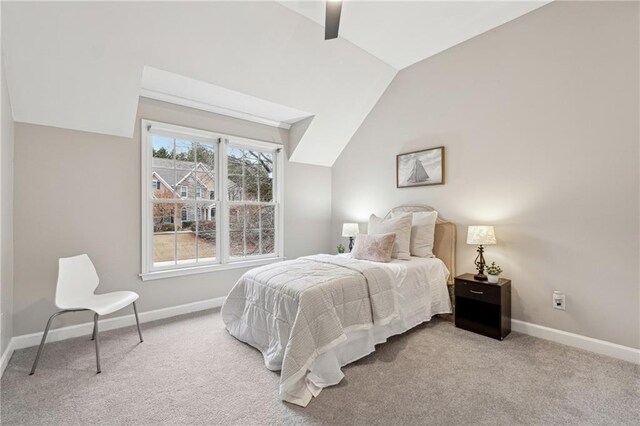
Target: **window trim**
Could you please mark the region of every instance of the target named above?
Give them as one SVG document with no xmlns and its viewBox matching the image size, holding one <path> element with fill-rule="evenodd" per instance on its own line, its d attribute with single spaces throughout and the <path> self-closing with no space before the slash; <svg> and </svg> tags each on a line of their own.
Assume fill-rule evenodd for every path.
<svg viewBox="0 0 640 426">
<path fill-rule="evenodd" d="M 282 145 L 182 126 L 142 119 L 141 124 L 141 186 L 144 190 L 141 196 L 141 228 L 142 254 L 141 277 L 143 281 L 239 268 L 253 267 L 284 260 L 284 204 L 283 200 L 284 184 L 284 163 Z M 214 189 L 220 199 L 200 201 L 213 201 L 216 206 L 215 220 L 218 224 L 218 234 L 215 261 L 203 263 L 189 263 L 184 266 L 174 265 L 153 268 L 153 232 L 149 232 L 153 220 L 151 216 L 153 202 L 151 196 L 153 192 L 148 186 L 148 180 L 152 173 L 152 157 L 151 130 L 152 126 L 155 134 L 177 137 L 188 136 L 194 140 L 210 143 L 214 138 L 218 140 L 216 154 L 216 180 Z M 231 258 L 227 249 L 229 236 L 228 193 L 222 184 L 227 182 L 227 145 L 232 145 L 274 153 L 274 203 L 276 207 L 277 228 L 275 237 L 273 254 L 252 256 L 248 258 Z M 195 200 L 197 206 L 199 201 Z"/>
</svg>

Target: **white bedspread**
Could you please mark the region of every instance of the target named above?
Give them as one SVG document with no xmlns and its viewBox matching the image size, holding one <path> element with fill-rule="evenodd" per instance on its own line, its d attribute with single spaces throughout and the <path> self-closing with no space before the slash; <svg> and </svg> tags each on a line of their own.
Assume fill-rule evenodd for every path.
<svg viewBox="0 0 640 426">
<path fill-rule="evenodd" d="M 229 332 L 235 337 L 259 349 L 263 354 L 267 369 L 281 370 L 280 399 L 304 406 L 324 387 L 338 383 L 343 376 L 339 368 L 374 351 L 374 345 L 429 319 L 437 313 L 452 312 L 446 286 L 448 272 L 441 261 L 434 259 L 422 259 L 384 264 L 351 259 L 347 256 L 317 255 L 257 268 L 246 273 L 232 289 L 222 309 L 222 318 Z"/>
</svg>

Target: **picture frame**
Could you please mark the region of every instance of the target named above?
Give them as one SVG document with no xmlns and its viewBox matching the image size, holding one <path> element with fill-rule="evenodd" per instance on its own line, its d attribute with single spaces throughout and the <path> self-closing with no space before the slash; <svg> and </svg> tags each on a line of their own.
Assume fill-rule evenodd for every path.
<svg viewBox="0 0 640 426">
<path fill-rule="evenodd" d="M 402 188 L 436 185 L 440 185 L 445 183 L 445 146 L 440 146 L 411 152 L 398 154 L 396 157 L 396 188 Z"/>
</svg>

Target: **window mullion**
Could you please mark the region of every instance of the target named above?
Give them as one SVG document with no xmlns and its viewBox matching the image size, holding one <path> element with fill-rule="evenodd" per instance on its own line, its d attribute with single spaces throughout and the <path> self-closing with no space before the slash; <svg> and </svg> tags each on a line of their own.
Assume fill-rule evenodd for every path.
<svg viewBox="0 0 640 426">
<path fill-rule="evenodd" d="M 284 256 L 283 246 L 282 248 L 283 240 L 283 233 L 282 198 L 282 194 L 283 188 L 281 179 L 283 171 L 281 168 L 282 154 L 281 149 L 277 149 L 273 156 L 273 169 L 272 198 L 275 203 L 274 210 L 274 252 L 279 256 Z"/>
<path fill-rule="evenodd" d="M 218 234 L 218 249 L 220 253 L 220 263 L 227 263 L 229 259 L 229 223 L 228 200 L 228 157 L 227 148 L 228 140 L 224 139 L 220 139 L 218 145 L 218 161 L 217 174 L 218 196 L 220 207 L 217 212 L 220 223 L 217 224 Z"/>
</svg>

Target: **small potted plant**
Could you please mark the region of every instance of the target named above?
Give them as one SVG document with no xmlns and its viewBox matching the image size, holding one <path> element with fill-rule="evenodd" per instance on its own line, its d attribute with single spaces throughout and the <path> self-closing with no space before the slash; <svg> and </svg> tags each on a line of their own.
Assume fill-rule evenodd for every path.
<svg viewBox="0 0 640 426">
<path fill-rule="evenodd" d="M 337 246 L 338 253 L 341 254 L 345 253 L 345 248 L 343 244 L 342 243 Z"/>
<path fill-rule="evenodd" d="M 502 273 L 502 269 L 497 265 L 493 261 L 490 266 L 487 267 L 487 274 L 488 282 L 491 283 L 498 283 L 500 273 Z"/>
</svg>

